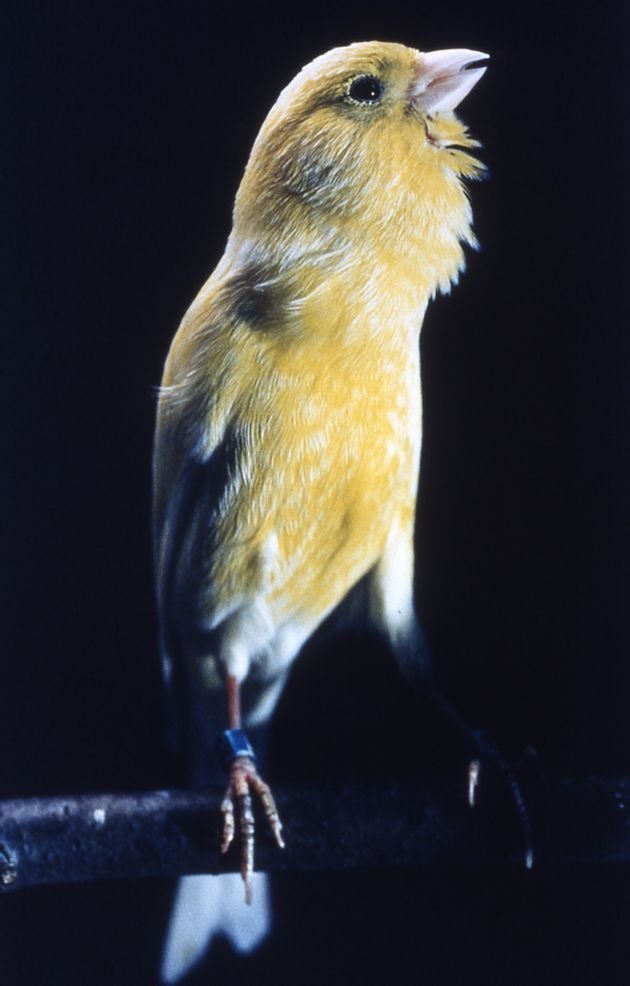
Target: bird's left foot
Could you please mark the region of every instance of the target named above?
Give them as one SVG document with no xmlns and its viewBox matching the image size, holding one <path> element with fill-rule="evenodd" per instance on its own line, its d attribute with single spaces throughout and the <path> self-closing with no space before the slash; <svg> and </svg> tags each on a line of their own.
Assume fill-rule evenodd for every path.
<svg viewBox="0 0 630 986">
<path fill-rule="evenodd" d="M 224 820 L 223 827 L 222 853 L 226 853 L 234 837 L 235 831 L 235 817 L 237 817 L 242 842 L 241 861 L 241 873 L 245 886 L 245 897 L 247 904 L 252 902 L 252 877 L 254 866 L 254 851 L 255 823 L 252 804 L 252 792 L 259 797 L 265 814 L 278 846 L 284 849 L 284 842 L 282 836 L 282 826 L 273 796 L 269 787 L 258 774 L 254 761 L 251 756 L 234 756 L 229 765 L 230 780 L 221 805 Z"/>
<path fill-rule="evenodd" d="M 534 858 L 531 823 L 530 818 L 520 785 L 514 769 L 483 732 L 473 732 L 469 737 L 472 747 L 472 756 L 468 766 L 468 802 L 471 807 L 475 806 L 478 787 L 482 764 L 488 764 L 495 767 L 501 775 L 508 787 L 517 812 L 523 841 L 523 860 L 525 867 L 530 870 L 533 866 Z"/>
<path fill-rule="evenodd" d="M 492 766 L 503 779 L 509 790 L 518 818 L 521 834 L 523 850 L 523 863 L 528 870 L 532 868 L 534 860 L 532 829 L 529 813 L 515 769 L 505 758 L 497 747 L 484 732 L 472 730 L 440 690 L 429 679 L 424 682 L 425 693 L 432 703 L 456 729 L 461 735 L 468 753 L 468 800 L 471 807 L 475 805 L 482 765 Z"/>
</svg>

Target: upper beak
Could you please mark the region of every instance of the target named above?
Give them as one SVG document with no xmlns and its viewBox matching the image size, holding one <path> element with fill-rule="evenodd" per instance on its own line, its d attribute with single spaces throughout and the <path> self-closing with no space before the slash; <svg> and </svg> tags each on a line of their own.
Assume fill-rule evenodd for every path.
<svg viewBox="0 0 630 986">
<path fill-rule="evenodd" d="M 411 86 L 410 96 L 417 108 L 428 113 L 453 110 L 470 91 L 486 71 L 485 67 L 466 68 L 470 64 L 490 58 L 486 53 L 465 49 L 449 49 L 419 54 L 419 67 Z"/>
</svg>

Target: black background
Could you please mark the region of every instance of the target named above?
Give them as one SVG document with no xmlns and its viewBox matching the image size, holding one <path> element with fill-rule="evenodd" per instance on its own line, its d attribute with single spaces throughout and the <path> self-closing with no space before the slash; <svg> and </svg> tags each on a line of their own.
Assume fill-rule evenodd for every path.
<svg viewBox="0 0 630 986">
<path fill-rule="evenodd" d="M 166 350 L 180 317 L 220 255 L 228 232 L 232 200 L 254 136 L 281 87 L 310 59 L 333 45 L 374 38 L 430 49 L 464 46 L 492 53 L 492 67 L 461 108 L 490 168 L 490 180 L 472 187 L 475 227 L 482 246 L 454 294 L 430 307 L 422 337 L 425 426 L 418 542 L 418 601 L 440 681 L 471 722 L 488 727 L 513 757 L 531 743 L 545 768 L 576 772 L 628 771 L 630 750 L 628 577 L 630 565 L 628 335 L 628 5 L 600 5 L 382 2 L 289 4 L 4 2 L 0 17 L 2 114 L 2 491 L 0 792 L 5 796 L 146 788 L 183 782 L 165 750 L 150 563 L 150 461 L 155 394 Z M 542 869 L 532 874 L 504 871 L 296 876 L 277 881 L 278 932 L 253 959 L 237 961 L 222 944 L 193 982 L 416 983 L 437 986 L 547 982 L 625 983 L 630 962 L 630 889 L 623 869 Z M 463 771 L 456 746 L 441 725 L 419 713 L 378 641 L 349 635 L 309 643 L 277 713 L 270 776 L 284 783 L 359 774 L 381 777 Z M 29 892 L 0 900 L 0 981 L 6 986 L 154 983 L 171 884 L 149 882 Z M 414 739 L 414 755 L 398 756 L 400 737 Z"/>
</svg>

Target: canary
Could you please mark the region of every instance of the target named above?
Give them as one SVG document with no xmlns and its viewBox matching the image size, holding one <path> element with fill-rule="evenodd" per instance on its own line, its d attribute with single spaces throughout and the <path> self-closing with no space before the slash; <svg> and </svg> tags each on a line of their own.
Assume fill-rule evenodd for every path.
<svg viewBox="0 0 630 986">
<path fill-rule="evenodd" d="M 419 335 L 427 304 L 439 292 L 448 292 L 464 267 L 464 244 L 476 246 L 464 180 L 480 176 L 482 167 L 469 151 L 477 145 L 452 111 L 484 74 L 485 53 L 462 49 L 424 53 L 398 44 L 371 42 L 333 49 L 306 66 L 280 95 L 256 138 L 235 202 L 232 229 L 222 259 L 186 313 L 168 353 L 159 399 L 154 460 L 154 527 L 161 648 L 166 681 L 180 681 L 180 725 L 197 780 L 208 779 L 216 735 L 221 732 L 229 783 L 223 805 L 225 851 L 238 827 L 242 841 L 242 875 L 251 901 L 254 839 L 251 795 L 259 796 L 279 846 L 283 830 L 270 790 L 258 773 L 246 730 L 264 722 L 271 714 L 292 663 L 304 642 L 359 581 L 366 580 L 367 618 L 385 631 L 399 664 L 408 674 L 427 673 L 427 655 L 413 603 L 414 527 L 421 438 Z M 252 908 L 244 908 L 234 877 L 188 877 L 181 882 L 165 952 L 162 978 L 174 982 L 197 960 L 214 932 L 224 930 L 243 951 L 254 946 L 268 927 L 267 901 L 259 874 Z"/>
</svg>

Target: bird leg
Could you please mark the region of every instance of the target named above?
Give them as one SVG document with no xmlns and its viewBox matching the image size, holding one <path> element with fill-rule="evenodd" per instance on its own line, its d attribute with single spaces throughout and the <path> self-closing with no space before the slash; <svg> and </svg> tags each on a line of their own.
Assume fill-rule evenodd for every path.
<svg viewBox="0 0 630 986">
<path fill-rule="evenodd" d="M 245 903 L 252 903 L 252 877 L 254 865 L 254 848 L 255 826 L 252 802 L 252 792 L 258 796 L 278 846 L 283 849 L 282 824 L 270 789 L 257 772 L 254 753 L 247 737 L 240 727 L 239 684 L 233 676 L 228 676 L 228 717 L 230 728 L 223 733 L 220 742 L 220 752 L 229 772 L 229 782 L 221 806 L 224 821 L 221 852 L 226 853 L 234 837 L 237 817 L 241 840 L 241 873 L 245 886 Z"/>
</svg>

